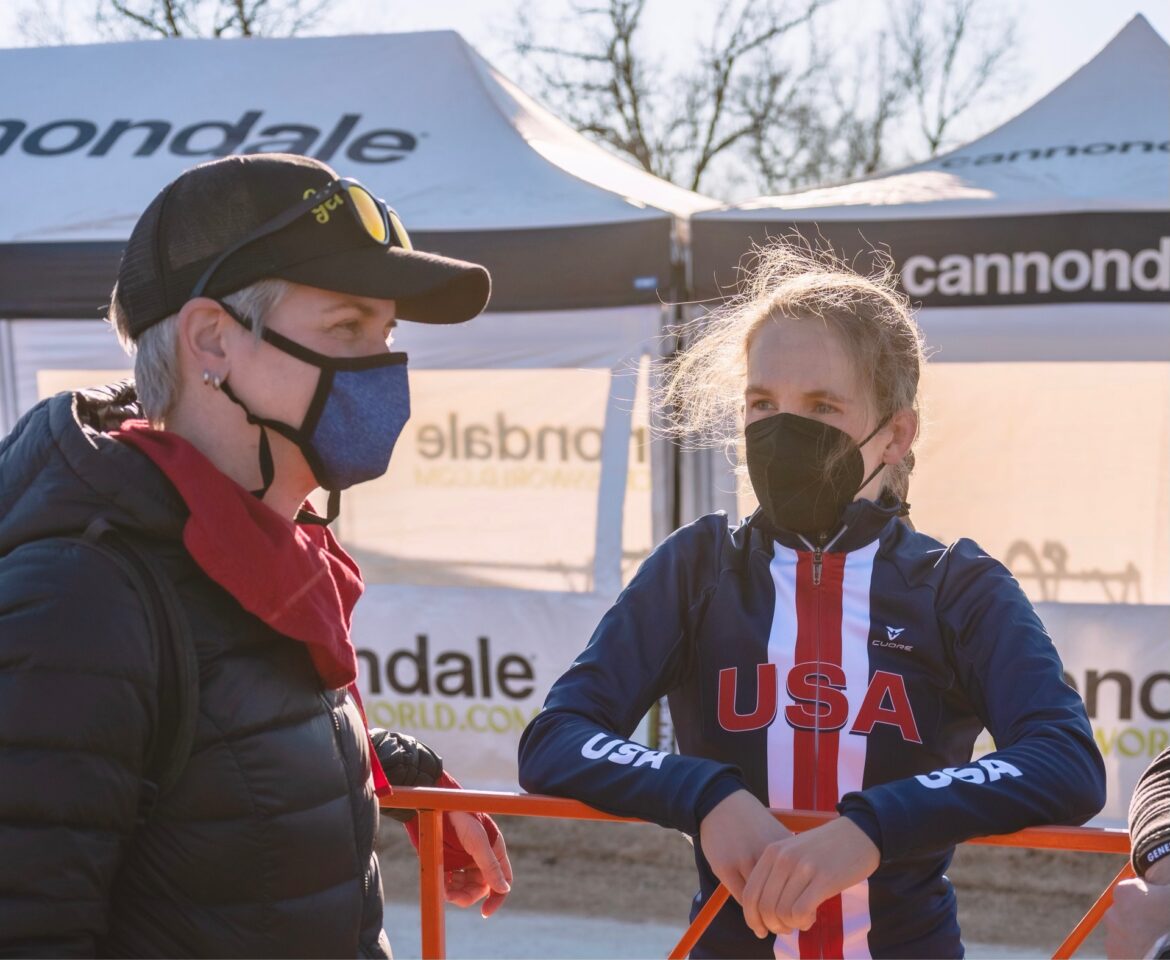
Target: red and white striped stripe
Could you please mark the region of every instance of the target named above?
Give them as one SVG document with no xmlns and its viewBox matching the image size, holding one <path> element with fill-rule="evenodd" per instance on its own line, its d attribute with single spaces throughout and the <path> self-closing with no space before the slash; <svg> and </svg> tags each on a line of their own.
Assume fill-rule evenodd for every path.
<svg viewBox="0 0 1170 960">
<path fill-rule="evenodd" d="M 833 811 L 842 795 L 862 787 L 867 737 L 848 735 L 869 682 L 870 585 L 878 541 L 856 552 L 824 554 L 820 584 L 813 584 L 812 554 L 776 545 L 771 569 L 777 599 L 768 646 L 769 661 L 775 665 L 780 704 L 767 736 L 769 801 L 772 807 Z M 820 905 L 817 922 L 810 930 L 776 938 L 776 957 L 869 957 L 867 934 L 870 926 L 867 883 L 863 882 Z M 838 730 L 796 729 L 786 720 L 784 707 L 793 701 L 787 692 L 787 678 L 795 664 L 813 662 L 834 665 L 843 669 L 849 710 L 847 723 Z"/>
</svg>

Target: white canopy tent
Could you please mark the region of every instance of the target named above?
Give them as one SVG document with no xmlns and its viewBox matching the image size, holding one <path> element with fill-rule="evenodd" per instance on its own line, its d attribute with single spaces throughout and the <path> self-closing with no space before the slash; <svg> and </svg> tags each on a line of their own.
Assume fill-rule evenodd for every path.
<svg viewBox="0 0 1170 960">
<path fill-rule="evenodd" d="M 1006 360 L 1170 360 L 1170 338 L 1164 305 L 1170 298 L 1170 124 L 1170 46 L 1138 15 L 1092 60 L 1036 104 L 984 137 L 924 163 L 838 186 L 755 200 L 697 215 L 693 231 L 694 284 L 698 298 L 712 297 L 734 282 L 734 266 L 752 243 L 798 228 L 810 241 L 821 239 L 850 256 L 874 247 L 890 252 L 908 294 L 924 307 L 920 320 L 944 362 Z"/>
<path fill-rule="evenodd" d="M 925 429 L 910 492 L 915 526 L 943 540 L 969 535 L 1007 563 L 1043 610 L 1074 682 L 1085 697 L 1111 771 L 1108 817 L 1120 820 L 1137 771 L 1170 740 L 1170 483 L 1170 49 L 1140 15 L 1074 75 L 1020 115 L 972 143 L 924 163 L 843 185 L 757 200 L 697 215 L 691 226 L 696 298 L 717 297 L 736 282 L 736 265 L 753 244 L 794 232 L 863 266 L 876 248 L 889 254 L 907 294 L 921 307 L 918 315 L 933 356 L 924 379 Z M 734 498 L 734 484 L 713 458 L 706 473 L 695 471 L 683 502 L 706 506 Z M 1121 613 L 1114 603 L 1142 604 Z"/>
<path fill-rule="evenodd" d="M 666 520 L 664 468 L 648 445 L 645 356 L 654 346 L 681 261 L 680 232 L 687 215 L 714 204 L 620 162 L 558 121 L 493 69 L 454 32 L 291 40 L 183 40 L 0 51 L 0 153 L 13 188 L 0 203 L 0 429 L 49 392 L 119 376 L 130 366 L 101 318 L 124 241 L 141 211 L 164 184 L 193 163 L 224 154 L 284 150 L 315 156 L 365 183 L 397 209 L 418 247 L 485 263 L 494 275 L 490 313 L 460 328 L 400 327 L 395 341 L 410 354 L 414 414 L 397 448 L 389 476 L 345 495 L 339 535 L 361 561 L 369 584 L 354 624 L 370 721 L 418 733 L 451 759 L 452 768 L 474 785 L 514 785 L 516 739 L 550 684 L 580 649 L 637 555 L 646 551 Z"/>
</svg>

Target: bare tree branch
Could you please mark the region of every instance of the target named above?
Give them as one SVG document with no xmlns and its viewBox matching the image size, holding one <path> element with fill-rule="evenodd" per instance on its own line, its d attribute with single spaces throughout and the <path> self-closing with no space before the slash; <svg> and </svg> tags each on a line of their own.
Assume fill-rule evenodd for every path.
<svg viewBox="0 0 1170 960">
<path fill-rule="evenodd" d="M 642 49 L 640 31 L 649 7 L 648 0 L 574 3 L 572 23 L 539 25 L 530 5 L 517 10 L 518 36 L 515 45 L 536 92 L 573 126 L 652 172 L 698 191 L 715 178 L 752 178 L 758 190 L 776 191 L 874 173 L 883 167 L 912 122 L 930 155 L 940 150 L 957 119 L 988 99 L 1014 48 L 1013 18 L 1000 8 L 995 32 L 982 29 L 987 6 L 999 0 L 887 0 L 890 28 L 855 44 L 842 44 L 839 23 L 829 44 L 818 43 L 818 28 L 834 0 L 722 0 L 689 65 L 664 78 L 662 68 Z"/>
<path fill-rule="evenodd" d="M 664 72 L 641 50 L 638 38 L 648 0 L 609 0 L 608 5 L 574 3 L 573 43 L 547 42 L 550 32 L 539 30 L 527 8 L 518 11 L 519 34 L 515 46 L 541 95 L 576 128 L 629 157 L 645 169 L 698 190 L 717 159 L 729 154 L 759 129 L 762 114 L 746 110 L 739 90 L 757 73 L 770 74 L 769 61 L 774 61 L 782 73 L 788 69 L 778 47 L 785 36 L 801 27 L 832 0 L 723 0 L 715 13 L 709 42 L 702 45 L 693 69 L 657 82 Z"/>
<path fill-rule="evenodd" d="M 131 9 L 128 5 L 117 0 L 109 0 L 110 5 L 115 13 L 144 28 L 165 37 L 172 37 L 181 35 L 178 29 L 172 3 L 167 0 L 163 0 L 163 8 L 158 18 Z"/>
<path fill-rule="evenodd" d="M 156 37 L 292 36 L 304 31 L 322 18 L 333 0 L 89 0 L 93 5 L 93 25 L 101 35 L 118 39 Z M 30 7 L 43 7 L 48 0 L 30 0 Z"/>
<path fill-rule="evenodd" d="M 993 80 L 1002 73 L 1016 46 L 1015 21 L 999 18 L 980 33 L 977 29 L 980 0 L 948 0 L 937 25 L 933 27 L 923 0 L 904 0 L 900 7 L 892 3 L 891 12 L 896 47 L 903 65 L 902 82 L 916 104 L 918 126 L 931 156 L 939 152 L 954 121 L 968 111 L 979 98 L 988 96 Z M 937 11 L 941 5 L 932 3 L 930 10 Z"/>
</svg>

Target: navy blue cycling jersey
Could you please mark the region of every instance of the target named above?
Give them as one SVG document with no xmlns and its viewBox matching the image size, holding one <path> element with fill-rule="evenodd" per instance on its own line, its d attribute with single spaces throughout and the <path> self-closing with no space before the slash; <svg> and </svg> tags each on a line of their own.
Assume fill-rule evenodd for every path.
<svg viewBox="0 0 1170 960">
<path fill-rule="evenodd" d="M 867 833 L 881 851 L 881 866 L 868 880 L 823 903 L 811 930 L 759 940 L 746 926 L 739 905 L 731 899 L 692 953 L 697 957 L 962 957 L 953 888 L 944 874 L 958 841 L 1046 823 L 1081 823 L 1104 804 L 1104 767 L 1080 698 L 1064 681 L 1061 662 L 1032 606 L 1006 568 L 965 539 L 946 547 L 898 519 L 899 506 L 862 500 L 847 508 L 840 533 L 821 550 L 786 532 L 771 530 L 759 513 L 735 528 L 720 514 L 706 516 L 671 535 L 654 551 L 600 623 L 586 649 L 556 684 L 520 743 L 520 782 L 526 790 L 574 797 L 611 813 L 638 817 L 697 836 L 701 819 L 723 799 L 744 786 L 769 807 L 840 811 Z M 627 740 L 650 706 L 668 695 L 679 754 L 651 750 Z M 718 885 L 696 841 L 700 887 L 691 917 Z M 972 763 L 974 741 L 985 726 L 998 749 Z"/>
</svg>

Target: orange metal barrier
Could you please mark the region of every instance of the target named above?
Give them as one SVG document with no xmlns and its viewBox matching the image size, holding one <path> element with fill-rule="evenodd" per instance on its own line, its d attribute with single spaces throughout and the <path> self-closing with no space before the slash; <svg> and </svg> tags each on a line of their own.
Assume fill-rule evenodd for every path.
<svg viewBox="0 0 1170 960">
<path fill-rule="evenodd" d="M 451 811 L 478 812 L 498 815 L 623 822 L 640 822 L 635 819 L 603 813 L 577 801 L 548 796 L 499 792 L 424 788 L 397 788 L 392 796 L 381 800 L 382 807 L 417 809 L 419 824 L 420 898 L 423 957 L 432 960 L 445 959 L 444 889 L 442 863 L 442 813 Z M 973 839 L 966 842 L 974 844 L 1101 853 L 1129 854 L 1130 848 L 1127 831 L 1096 828 L 1047 826 L 1027 829 L 1014 834 Z M 1128 862 L 1055 952 L 1053 960 L 1067 960 L 1078 949 L 1110 906 L 1115 885 L 1133 874 Z M 728 899 L 728 890 L 721 884 L 668 956 L 672 959 L 685 957 Z M 779 821 L 796 833 L 836 818 L 836 814 L 801 811 L 772 811 Z"/>
</svg>

